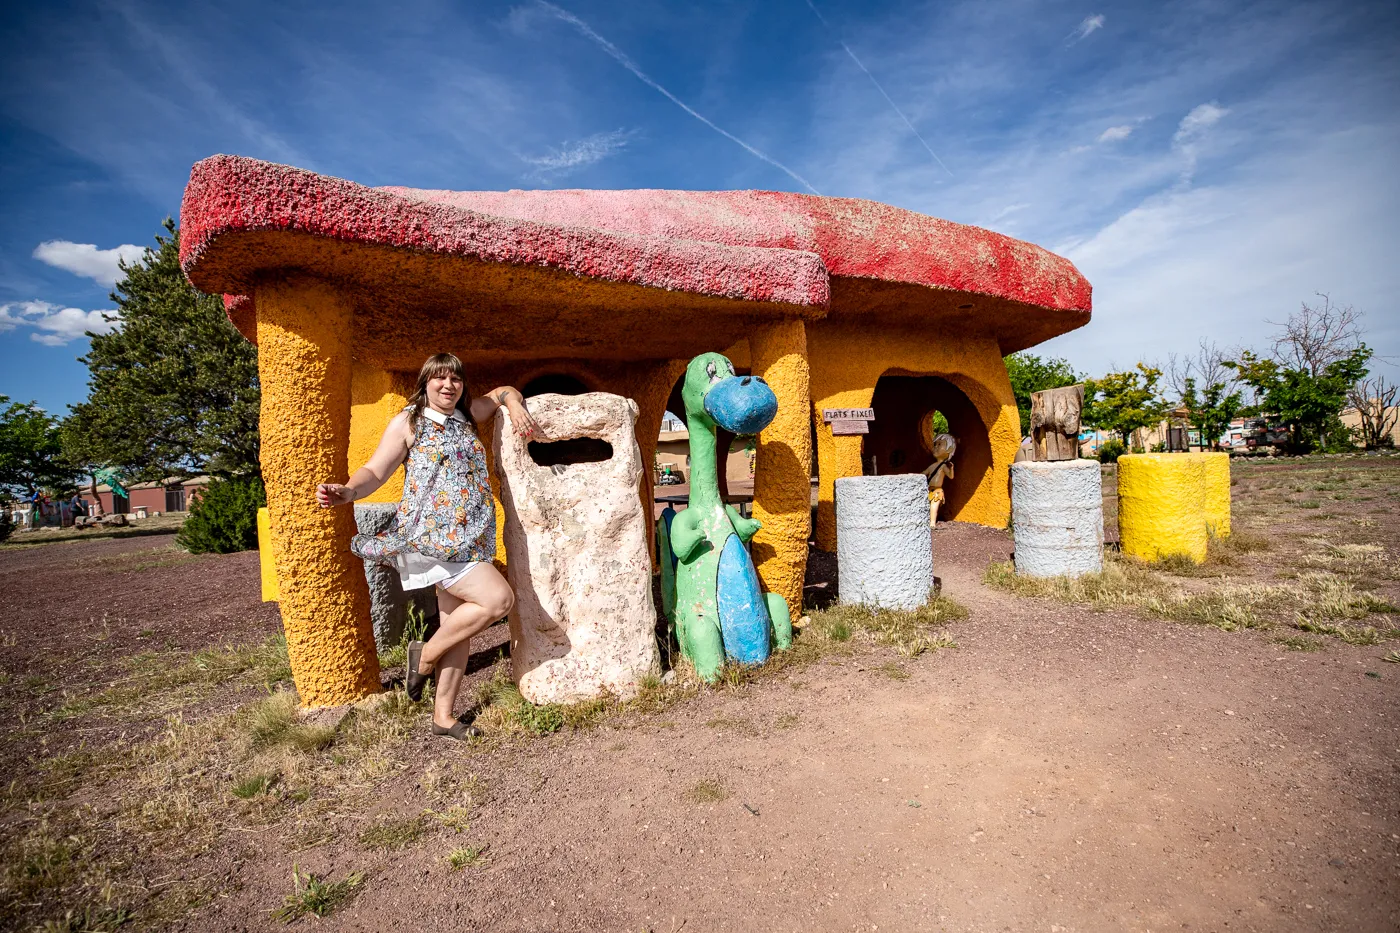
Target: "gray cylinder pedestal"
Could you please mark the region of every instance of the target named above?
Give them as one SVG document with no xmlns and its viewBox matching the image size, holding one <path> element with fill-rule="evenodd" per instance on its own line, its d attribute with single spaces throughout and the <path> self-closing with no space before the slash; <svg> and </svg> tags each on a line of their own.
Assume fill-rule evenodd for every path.
<svg viewBox="0 0 1400 933">
<path fill-rule="evenodd" d="M 403 634 L 409 607 L 415 606 L 431 629 L 438 613 L 436 599 L 436 586 L 406 592 L 401 588 L 399 572 L 378 562 L 366 560 L 364 566 L 371 599 L 371 617 L 377 650 L 385 651 L 399 644 Z M 386 529 L 398 508 L 398 503 L 371 503 L 354 505 L 358 533 L 372 535 Z"/>
<path fill-rule="evenodd" d="M 842 602 L 889 608 L 914 609 L 927 604 L 934 583 L 927 482 L 920 473 L 882 476 L 838 478 L 835 482 L 839 595 Z"/>
<path fill-rule="evenodd" d="M 1102 570 L 1103 534 L 1102 486 L 1100 466 L 1096 460 L 1078 459 L 1065 461 L 1042 462 L 1022 461 L 1011 466 L 1012 517 L 1015 540 L 1014 568 L 1018 574 L 1036 577 L 1077 576 Z"/>
</svg>

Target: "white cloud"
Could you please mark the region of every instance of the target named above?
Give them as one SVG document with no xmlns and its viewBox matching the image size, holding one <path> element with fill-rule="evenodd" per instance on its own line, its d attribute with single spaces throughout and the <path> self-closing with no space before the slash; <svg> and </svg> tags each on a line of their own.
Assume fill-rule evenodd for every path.
<svg viewBox="0 0 1400 933">
<path fill-rule="evenodd" d="M 1226 346 L 1265 346 L 1273 328 L 1266 322 L 1282 320 L 1318 290 L 1366 312 L 1367 341 L 1383 355 L 1400 346 L 1400 316 L 1389 313 L 1400 280 L 1391 261 L 1395 212 L 1400 210 L 1400 186 L 1393 184 L 1389 155 L 1400 141 L 1397 129 L 1357 128 L 1303 141 L 1295 152 L 1263 152 L 1248 160 L 1238 182 L 1198 187 L 1179 186 L 1147 198 L 1086 239 L 1063 250 L 1094 285 L 1094 321 L 1089 327 L 1055 339 L 1036 352 L 1067 356 L 1094 372 L 1164 357 L 1168 352 L 1188 352 L 1202 336 Z"/>
<path fill-rule="evenodd" d="M 1186 160 L 1186 166 L 1183 172 L 1183 179 L 1189 180 L 1195 171 L 1197 159 L 1201 144 L 1212 127 L 1219 123 L 1229 110 L 1221 107 L 1214 101 L 1194 107 L 1181 121 L 1172 139 L 1172 147 Z"/>
<path fill-rule="evenodd" d="M 1110 127 L 1102 132 L 1097 140 L 1099 143 L 1116 142 L 1127 138 L 1133 131 L 1134 127 L 1129 124 Z"/>
<path fill-rule="evenodd" d="M 49 346 L 60 346 L 82 337 L 87 333 L 108 334 L 117 329 L 119 322 L 106 320 L 103 314 L 112 315 L 112 310 L 85 310 L 57 305 L 44 301 L 34 300 L 22 302 L 0 304 L 0 333 L 23 327 L 35 328 L 30 334 L 30 340 Z"/>
<path fill-rule="evenodd" d="M 1096 14 L 1087 17 L 1079 24 L 1069 38 L 1073 42 L 1078 42 L 1104 26 L 1105 18 L 1104 14 Z"/>
<path fill-rule="evenodd" d="M 84 244 L 61 240 L 50 240 L 42 243 L 34 250 L 33 257 L 47 264 L 81 276 L 90 278 L 106 286 L 113 286 L 121 276 L 119 261 L 124 261 L 130 264 L 142 258 L 145 248 L 130 244 L 124 244 L 110 249 L 100 250 L 93 244 Z"/>
<path fill-rule="evenodd" d="M 625 148 L 633 132 L 619 129 L 608 133 L 599 133 L 575 142 L 567 142 L 547 155 L 539 157 L 523 157 L 525 161 L 545 172 L 567 172 L 580 167 L 596 163 Z"/>
<path fill-rule="evenodd" d="M 1183 147 L 1200 138 L 1208 129 L 1216 124 L 1229 113 L 1228 109 L 1220 107 L 1216 101 L 1198 105 L 1182 119 L 1173 138 L 1173 144 L 1179 147 Z"/>
</svg>

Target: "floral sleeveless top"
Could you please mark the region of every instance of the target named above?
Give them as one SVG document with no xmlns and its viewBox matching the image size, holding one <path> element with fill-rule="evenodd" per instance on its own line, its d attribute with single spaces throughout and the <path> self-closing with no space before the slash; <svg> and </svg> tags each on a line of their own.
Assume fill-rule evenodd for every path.
<svg viewBox="0 0 1400 933">
<path fill-rule="evenodd" d="M 496 520 L 484 448 L 469 421 L 457 410 L 449 418 L 427 407 L 413 425 L 414 440 L 408 452 L 402 498 L 397 512 L 387 529 L 375 535 L 355 535 L 350 549 L 358 556 L 405 570 L 423 559 L 445 562 L 489 561 L 495 556 Z"/>
</svg>

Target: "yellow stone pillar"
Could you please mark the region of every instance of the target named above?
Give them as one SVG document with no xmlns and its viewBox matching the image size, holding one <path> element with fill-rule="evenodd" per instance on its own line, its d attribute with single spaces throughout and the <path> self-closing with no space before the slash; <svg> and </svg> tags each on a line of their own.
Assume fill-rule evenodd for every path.
<svg viewBox="0 0 1400 933">
<path fill-rule="evenodd" d="M 793 620 L 802 615 L 802 597 L 810 527 L 811 409 L 809 367 L 805 324 L 794 318 L 763 327 L 750 336 L 751 372 L 767 381 L 778 399 L 778 414 L 758 438 L 754 493 L 753 517 L 764 524 L 752 540 L 752 554 L 760 579 L 767 590 L 786 599 Z"/>
<path fill-rule="evenodd" d="M 320 509 L 314 495 L 317 482 L 346 480 L 351 404 L 351 302 L 326 283 L 303 276 L 259 284 L 256 297 L 261 397 L 261 462 L 267 493 L 281 610 L 293 676 L 304 707 L 337 705 L 357 700 L 380 690 L 378 663 L 370 620 L 369 597 L 362 562 L 347 549 L 356 527 L 352 507 Z"/>
<path fill-rule="evenodd" d="M 816 546 L 824 551 L 835 551 L 837 547 L 836 526 L 834 504 L 835 479 L 863 476 L 862 445 L 863 437 L 859 435 L 834 436 L 830 424 L 823 421 L 818 410 L 815 414 L 819 478 L 817 513 Z M 838 393 L 819 402 L 820 408 L 862 408 L 869 407 L 874 385 L 868 389 L 854 390 Z"/>
</svg>

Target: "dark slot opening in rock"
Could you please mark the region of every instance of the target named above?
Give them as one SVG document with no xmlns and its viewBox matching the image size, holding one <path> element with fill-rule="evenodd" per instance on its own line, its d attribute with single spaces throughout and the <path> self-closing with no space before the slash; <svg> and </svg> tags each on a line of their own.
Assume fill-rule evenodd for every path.
<svg viewBox="0 0 1400 933">
<path fill-rule="evenodd" d="M 539 466 L 549 466 L 608 461 L 613 455 L 612 446 L 607 441 L 596 438 L 574 438 L 555 442 L 529 442 L 528 449 L 532 460 Z"/>
</svg>

